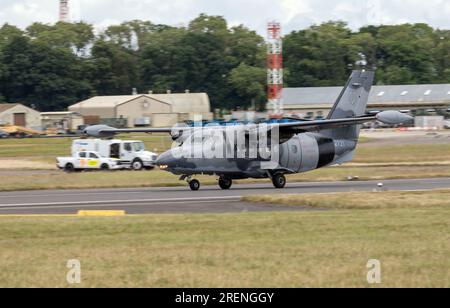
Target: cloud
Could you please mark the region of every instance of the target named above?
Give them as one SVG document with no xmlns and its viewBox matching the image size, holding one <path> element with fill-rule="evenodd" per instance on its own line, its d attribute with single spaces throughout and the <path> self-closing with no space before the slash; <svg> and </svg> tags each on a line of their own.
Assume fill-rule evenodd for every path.
<svg viewBox="0 0 450 308">
<path fill-rule="evenodd" d="M 267 21 L 278 20 L 283 24 L 284 32 L 302 29 L 311 25 L 330 20 L 342 20 L 348 22 L 353 29 L 369 24 L 396 24 L 406 22 L 426 22 L 435 27 L 450 29 L 450 1 L 442 0 L 325 0 L 319 1 L 313 0 L 176 0 L 70 0 L 71 6 L 71 15 L 74 20 L 82 20 L 103 27 L 126 20 L 139 19 L 149 20 L 153 22 L 174 25 L 187 25 L 189 21 L 203 12 L 208 14 L 225 16 L 232 25 L 243 24 L 264 34 Z M 57 21 L 58 15 L 58 0 L 0 0 L 0 23 L 6 22 L 17 25 L 23 28 L 35 21 L 50 23 Z"/>
</svg>

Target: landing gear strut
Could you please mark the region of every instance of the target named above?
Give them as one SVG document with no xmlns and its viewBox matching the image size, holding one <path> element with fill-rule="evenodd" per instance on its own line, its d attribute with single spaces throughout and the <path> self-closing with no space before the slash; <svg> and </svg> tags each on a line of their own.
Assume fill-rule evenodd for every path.
<svg viewBox="0 0 450 308">
<path fill-rule="evenodd" d="M 286 185 L 287 181 L 285 175 L 281 173 L 277 173 L 272 176 L 272 181 L 275 188 L 279 189 L 283 189 Z"/>
<path fill-rule="evenodd" d="M 189 185 L 190 189 L 193 191 L 198 191 L 200 189 L 201 185 L 199 181 L 195 179 L 192 179 L 191 176 L 187 175 L 184 175 L 180 177 L 180 181 L 186 181 Z"/>
<path fill-rule="evenodd" d="M 233 183 L 233 182 L 231 178 L 224 177 L 220 177 L 219 181 L 219 185 L 222 190 L 229 190 L 231 187 Z"/>
</svg>

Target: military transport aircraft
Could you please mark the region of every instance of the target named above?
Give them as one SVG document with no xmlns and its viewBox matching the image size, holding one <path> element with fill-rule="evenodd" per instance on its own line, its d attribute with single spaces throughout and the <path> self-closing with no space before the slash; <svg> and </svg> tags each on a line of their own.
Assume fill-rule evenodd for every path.
<svg viewBox="0 0 450 308">
<path fill-rule="evenodd" d="M 385 111 L 372 115 L 367 115 L 366 111 L 369 95 L 374 79 L 374 72 L 362 70 L 353 72 L 331 111 L 325 120 L 301 121 L 286 123 L 228 127 L 221 126 L 213 127 L 190 127 L 127 129 L 117 129 L 102 125 L 88 127 L 85 131 L 86 135 L 103 138 L 111 138 L 118 133 L 169 133 L 177 145 L 161 155 L 157 163 L 162 170 L 181 176 L 180 180 L 186 180 L 193 191 L 200 190 L 200 182 L 192 177 L 196 175 L 208 175 L 217 176 L 220 188 L 226 190 L 231 188 L 234 179 L 265 178 L 271 179 L 275 188 L 284 188 L 286 184 L 286 174 L 302 173 L 324 167 L 352 161 L 358 141 L 361 125 L 368 122 L 377 121 L 389 124 L 403 124 L 411 121 L 413 117 L 396 111 Z M 205 147 L 215 155 L 205 155 Z M 267 138 L 263 138 L 265 133 Z"/>
</svg>

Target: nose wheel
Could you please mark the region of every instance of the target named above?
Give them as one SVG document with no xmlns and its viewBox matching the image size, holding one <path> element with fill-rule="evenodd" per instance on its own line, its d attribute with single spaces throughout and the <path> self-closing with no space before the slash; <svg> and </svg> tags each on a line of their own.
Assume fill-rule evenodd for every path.
<svg viewBox="0 0 450 308">
<path fill-rule="evenodd" d="M 198 191 L 200 189 L 201 185 L 199 181 L 194 179 L 189 182 L 190 189 L 193 191 Z"/>
</svg>

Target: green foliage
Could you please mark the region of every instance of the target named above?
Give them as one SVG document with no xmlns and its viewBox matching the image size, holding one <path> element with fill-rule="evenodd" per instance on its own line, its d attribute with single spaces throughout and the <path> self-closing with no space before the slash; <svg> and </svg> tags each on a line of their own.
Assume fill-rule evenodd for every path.
<svg viewBox="0 0 450 308">
<path fill-rule="evenodd" d="M 264 109 L 264 104 L 266 100 L 266 93 L 264 84 L 266 79 L 266 70 L 262 68 L 249 66 L 245 64 L 242 64 L 236 68 L 232 70 L 229 79 L 230 86 L 235 89 L 236 93 L 239 97 L 246 98 L 244 99 L 253 103 L 251 104 L 259 109 Z M 231 107 L 238 107 L 236 106 L 228 106 Z"/>
<path fill-rule="evenodd" d="M 230 27 L 223 17 L 202 14 L 190 22 L 187 27 L 176 27 L 154 24 L 149 21 L 134 20 L 111 26 L 98 35 L 94 34 L 93 26 L 82 22 L 73 24 L 59 23 L 53 25 L 34 23 L 25 30 L 6 24 L 0 27 L 0 99 L 9 102 L 19 102 L 35 106 L 43 111 L 61 110 L 74 103 L 94 95 L 107 95 L 130 94 L 134 87 L 142 93 L 152 90 L 156 93 L 163 93 L 167 90 L 183 93 L 187 88 L 192 92 L 208 92 L 214 108 L 229 109 L 238 108 L 264 108 L 266 100 L 266 46 L 264 38 L 243 26 Z M 450 83 L 450 30 L 436 30 L 425 24 L 408 24 L 392 26 L 366 26 L 355 33 L 343 22 L 328 22 L 288 34 L 284 37 L 285 79 L 288 86 L 334 86 L 344 84 L 357 61 L 366 60 L 368 68 L 377 67 L 377 84 Z"/>
</svg>

